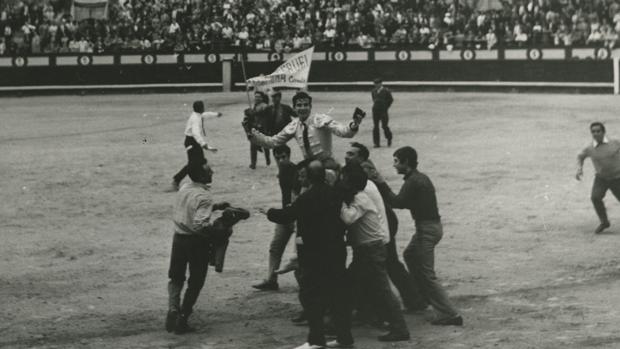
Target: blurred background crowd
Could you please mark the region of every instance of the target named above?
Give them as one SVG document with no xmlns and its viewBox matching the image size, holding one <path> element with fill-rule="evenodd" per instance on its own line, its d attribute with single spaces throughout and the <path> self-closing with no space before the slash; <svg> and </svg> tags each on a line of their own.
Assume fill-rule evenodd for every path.
<svg viewBox="0 0 620 349">
<path fill-rule="evenodd" d="M 490 49 L 500 47 L 553 47 L 576 46 L 616 47 L 620 30 L 620 0 L 328 0 L 108 0 L 105 18 L 76 19 L 72 14 L 72 0 L 1 0 L 0 5 L 0 55 L 81 52 L 107 53 L 124 52 L 202 52 L 208 50 L 227 50 L 242 47 L 248 50 L 287 52 L 315 45 L 317 50 L 333 48 L 343 49 L 376 48 L 460 49 L 465 48 Z"/>
</svg>

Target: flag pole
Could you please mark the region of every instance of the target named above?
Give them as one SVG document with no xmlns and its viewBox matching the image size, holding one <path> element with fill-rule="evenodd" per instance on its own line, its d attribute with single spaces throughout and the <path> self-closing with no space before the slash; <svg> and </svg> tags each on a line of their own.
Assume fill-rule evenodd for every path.
<svg viewBox="0 0 620 349">
<path fill-rule="evenodd" d="M 249 86 L 247 81 L 247 77 L 245 65 L 245 60 L 244 56 L 245 50 L 244 51 L 245 45 L 245 43 L 242 43 L 241 58 L 241 62 L 242 70 L 245 86 L 246 94 L 248 102 L 249 107 L 252 108 L 251 100 L 249 92 Z"/>
</svg>

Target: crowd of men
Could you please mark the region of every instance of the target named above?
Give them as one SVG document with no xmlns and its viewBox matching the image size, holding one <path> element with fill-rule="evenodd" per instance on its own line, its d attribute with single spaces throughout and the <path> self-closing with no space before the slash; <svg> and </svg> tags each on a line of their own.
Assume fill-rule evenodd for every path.
<svg viewBox="0 0 620 349">
<path fill-rule="evenodd" d="M 462 326 L 463 319 L 436 278 L 434 270 L 434 249 L 443 234 L 434 186 L 428 176 L 418 170 L 418 155 L 414 148 L 407 146 L 399 148 L 393 153 L 395 171 L 404 176 L 404 183 L 398 193 L 394 193 L 371 161 L 369 148 L 359 142 L 352 142 L 343 157 L 344 165 L 340 164 L 332 147 L 332 136 L 351 138 L 356 136 L 366 112 L 356 107 L 351 122 L 342 123 L 325 114 L 312 113 L 312 97 L 304 91 L 295 93 L 292 108 L 281 103 L 281 93 L 273 93 L 270 105 L 266 94 L 256 91 L 254 106 L 246 110 L 243 123 L 252 152 L 259 147 L 265 154 L 272 148 L 278 168 L 278 178 L 282 196 L 281 207 L 260 210 L 270 222 L 277 223 L 270 247 L 266 278 L 252 287 L 264 291 L 278 291 L 277 272 L 289 240 L 294 236 L 296 253 L 295 276 L 298 283 L 302 313 L 293 320 L 296 324 L 306 324 L 309 329 L 307 340 L 297 349 L 350 348 L 355 343 L 350 329 L 354 322 L 370 323 L 388 331 L 377 339 L 385 342 L 406 341 L 411 337 L 403 312 L 419 312 L 432 305 L 437 315 L 431 324 Z M 166 326 L 167 330 L 181 334 L 192 330 L 187 321 L 206 275 L 205 258 L 212 258 L 213 253 L 197 258 L 198 250 L 206 248 L 203 241 L 227 241 L 233 224 L 248 216 L 224 202 L 217 203 L 210 195 L 208 186 L 212 173 L 201 149 L 213 149 L 205 142 L 204 129 L 197 140 L 184 139 L 189 153 L 186 172 L 192 181 L 180 187 L 176 200 L 174 220 L 175 234 L 171 258 L 169 291 L 170 303 Z M 399 260 L 395 237 L 398 231 L 398 221 L 394 209 L 409 209 L 416 228 L 404 253 L 405 265 Z M 387 128 L 387 109 L 392 102 L 386 103 L 387 91 L 378 79 L 372 94 L 373 102 L 381 106 L 372 112 L 376 127 L 383 119 Z M 192 138 L 192 126 L 197 120 L 221 115 L 205 111 L 202 102 L 196 102 L 188 123 L 186 137 Z M 304 159 L 296 164 L 291 161 L 291 149 L 287 144 L 292 139 L 296 140 Z M 179 302 L 187 264 L 190 274 L 184 301 Z M 347 246 L 351 247 L 352 255 L 351 264 L 347 265 Z M 391 287 L 392 282 L 396 287 L 405 309 Z M 252 155 L 250 168 L 256 168 L 256 156 Z M 213 219 L 217 210 L 223 210 L 222 218 Z M 386 131 L 389 146 L 393 136 Z"/>
<path fill-rule="evenodd" d="M 359 48 L 385 47 L 391 45 L 405 45 L 412 48 L 461 48 L 465 47 L 490 48 L 501 46 L 578 46 L 589 45 L 613 47 L 617 44 L 620 27 L 620 5 L 618 0 L 594 2 L 578 1 L 484 1 L 479 2 L 378 0 L 368 1 L 350 0 L 346 1 L 324 0 L 299 1 L 295 0 L 229 0 L 223 1 L 201 0 L 113 0 L 109 2 L 108 16 L 106 20 L 89 20 L 76 21 L 70 14 L 71 0 L 8 0 L 0 3 L 0 55 L 39 53 L 157 51 L 162 52 L 197 52 L 243 46 L 251 50 L 282 51 L 296 50 L 313 45 L 318 47 Z M 474 6 L 475 3 L 489 5 L 485 7 Z"/>
</svg>

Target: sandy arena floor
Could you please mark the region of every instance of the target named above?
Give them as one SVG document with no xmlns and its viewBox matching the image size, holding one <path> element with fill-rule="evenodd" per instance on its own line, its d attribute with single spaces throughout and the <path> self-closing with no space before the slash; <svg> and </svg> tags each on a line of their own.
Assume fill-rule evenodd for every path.
<svg viewBox="0 0 620 349">
<path fill-rule="evenodd" d="M 292 348 L 304 342 L 307 329 L 290 325 L 289 320 L 299 309 L 294 278 L 289 273 L 280 279 L 281 293 L 262 293 L 249 287 L 264 276 L 273 226 L 256 209 L 278 205 L 279 195 L 274 166 L 249 170 L 249 148 L 239 124 L 246 99 L 244 93 L 178 95 L 170 94 L 0 98 L 0 238 L 0 348 Z M 610 193 L 606 199 L 613 227 L 603 235 L 593 236 L 597 220 L 588 197 L 594 172 L 588 160 L 584 182 L 574 181 L 576 153 L 589 142 L 588 123 L 597 120 L 606 121 L 610 137 L 620 134 L 620 99 L 614 96 L 447 93 L 396 93 L 390 121 L 395 134 L 395 147 L 372 150 L 371 156 L 395 189 L 403 183 L 391 166 L 393 149 L 410 144 L 420 151 L 420 169 L 435 181 L 446 236 L 437 248 L 436 271 L 465 318 L 465 327 L 436 328 L 427 323 L 433 312 L 406 316 L 413 337 L 410 342 L 383 345 L 374 339 L 381 331 L 368 327 L 355 328 L 356 348 L 620 348 L 620 206 Z M 171 238 L 170 212 L 173 195 L 162 191 L 185 160 L 181 134 L 193 100 L 206 97 L 209 109 L 222 111 L 225 116 L 208 124 L 209 136 L 221 152 L 208 156 L 215 169 L 214 196 L 251 209 L 254 216 L 237 227 L 228 253 L 224 273 L 210 271 L 193 320 L 200 332 L 178 337 L 162 330 L 166 307 L 167 268 Z M 345 122 L 356 105 L 370 111 L 370 93 L 314 93 L 314 111 L 324 112 L 334 107 L 333 116 Z M 414 229 L 408 213 L 400 211 L 399 249 L 403 250 Z M 356 140 L 371 144 L 371 121 L 366 119 Z M 335 140 L 335 156 L 342 161 L 348 140 Z M 296 144 L 292 144 L 295 160 L 300 158 Z"/>
</svg>

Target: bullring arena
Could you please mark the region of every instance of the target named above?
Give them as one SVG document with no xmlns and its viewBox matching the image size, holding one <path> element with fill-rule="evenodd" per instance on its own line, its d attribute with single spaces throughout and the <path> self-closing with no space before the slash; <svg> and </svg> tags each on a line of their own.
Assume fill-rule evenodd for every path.
<svg viewBox="0 0 620 349">
<path fill-rule="evenodd" d="M 308 329 L 291 325 L 289 319 L 298 312 L 297 286 L 291 273 L 280 278 L 281 292 L 259 292 L 250 287 L 264 276 L 273 226 L 257 209 L 278 206 L 280 195 L 274 165 L 266 167 L 260 158 L 257 171 L 249 170 L 249 146 L 239 122 L 247 102 L 244 92 L 224 93 L 122 94 L 78 96 L 10 97 L 1 98 L 0 157 L 0 222 L 2 241 L 0 245 L 0 348 L 291 348 L 302 342 Z M 618 329 L 620 294 L 620 205 L 609 195 L 606 201 L 613 227 L 598 236 L 591 233 L 597 222 L 589 199 L 593 170 L 588 160 L 582 183 L 574 180 L 577 153 L 591 140 L 587 125 L 596 120 L 605 121 L 610 138 L 620 134 L 620 99 L 611 95 L 396 92 L 390 113 L 395 139 L 393 147 L 371 149 L 371 157 L 394 189 L 403 183 L 392 167 L 392 150 L 405 145 L 415 146 L 420 155 L 420 167 L 435 183 L 445 234 L 436 251 L 436 271 L 466 321 L 464 327 L 433 327 L 427 321 L 432 312 L 406 315 L 412 340 L 388 345 L 375 341 L 380 331 L 371 327 L 353 327 L 357 348 L 617 348 L 620 344 Z M 167 300 L 166 287 L 171 238 L 171 206 L 175 194 L 162 192 L 185 159 L 180 135 L 194 99 L 206 100 L 208 110 L 221 111 L 225 116 L 208 122 L 207 133 L 220 152 L 207 155 L 215 171 L 213 195 L 250 210 L 252 217 L 236 226 L 222 274 L 210 270 L 193 319 L 198 332 L 178 337 L 163 330 Z M 347 121 L 356 105 L 369 111 L 371 103 L 369 92 L 312 92 L 314 112 L 330 112 L 338 120 Z M 413 233 L 413 223 L 407 211 L 397 211 L 401 224 L 397 237 L 400 253 Z M 371 121 L 365 119 L 355 140 L 372 146 Z M 335 159 L 342 161 L 349 140 L 334 139 Z M 294 161 L 302 159 L 298 147 L 292 145 Z M 291 92 L 285 92 L 283 102 L 290 104 Z"/>
</svg>

